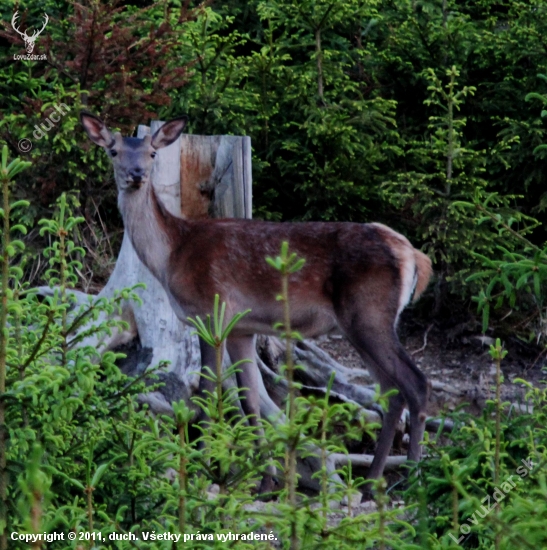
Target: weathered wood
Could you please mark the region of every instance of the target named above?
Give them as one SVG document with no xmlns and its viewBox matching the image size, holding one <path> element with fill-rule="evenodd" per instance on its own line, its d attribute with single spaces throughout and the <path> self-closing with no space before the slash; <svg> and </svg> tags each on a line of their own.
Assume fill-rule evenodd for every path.
<svg viewBox="0 0 547 550">
<path fill-rule="evenodd" d="M 250 138 L 235 136 L 199 136 L 184 134 L 181 138 L 180 179 L 181 183 L 182 218 L 202 219 L 208 217 L 225 218 L 252 218 L 252 208 L 251 183 L 252 184 Z"/>
<path fill-rule="evenodd" d="M 180 173 L 181 201 L 181 212 L 183 218 L 203 219 L 210 217 L 210 211 L 215 189 L 213 174 L 215 168 L 217 152 L 221 136 L 199 136 L 184 134 L 181 137 Z"/>
<path fill-rule="evenodd" d="M 330 455 L 330 459 L 339 466 L 347 465 L 351 463 L 354 466 L 369 467 L 374 459 L 374 455 L 358 454 L 350 454 L 334 453 Z M 402 455 L 388 456 L 384 469 L 389 470 L 397 468 L 403 465 L 407 462 L 407 457 Z"/>
<path fill-rule="evenodd" d="M 143 282 L 147 288 L 137 292 L 142 301 L 142 306 L 132 302 L 123 303 L 121 318 L 129 322 L 129 329 L 100 340 L 91 338 L 83 343 L 94 345 L 100 350 L 105 351 L 133 341 L 140 349 L 136 360 L 125 365 L 126 372 L 135 375 L 140 374 L 150 365 L 154 366 L 164 361 L 170 363 L 160 376 L 166 385 L 158 391 L 142 396 L 141 400 L 147 402 L 153 411 L 166 414 L 172 411 L 171 402 L 181 399 L 187 400 L 197 390 L 201 363 L 198 341 L 191 328 L 177 318 L 161 285 L 140 261 L 127 235 L 125 235 L 115 269 L 99 297 L 112 297 L 115 291 Z M 227 217 L 252 218 L 252 200 L 251 143 L 249 137 L 182 135 L 174 144 L 159 150 L 152 174 L 152 183 L 160 200 L 172 215 L 186 218 Z M 338 363 L 314 344 L 306 340 L 294 347 L 294 359 L 310 366 L 304 371 L 298 371 L 304 393 L 324 394 L 330 377 L 335 373 L 330 395 L 336 399 L 353 403 L 359 406 L 359 413 L 371 422 L 381 422 L 381 412 L 374 402 L 375 390 L 355 383 L 363 374 L 363 369 L 350 369 Z M 269 358 L 264 362 L 257 356 L 257 362 L 262 376 L 259 381 L 260 411 L 262 417 L 279 421 L 283 419 L 281 408 L 286 395 L 286 383 L 274 372 L 282 346 L 273 339 L 262 339 L 262 345 Z M 311 456 L 298 464 L 306 486 L 317 485 L 311 474 L 319 467 L 317 457 Z M 138 126 L 138 138 L 157 131 L 163 123 L 155 120 L 150 127 Z M 336 462 L 341 463 L 348 460 L 334 455 L 328 459 L 332 472 Z M 369 460 L 360 456 L 351 462 L 364 464 Z M 314 456 L 317 450 L 310 447 L 309 454 Z M 403 418 L 399 430 L 405 429 Z M 232 386 L 235 381 L 231 380 L 226 383 Z"/>
<path fill-rule="evenodd" d="M 85 342 L 106 351 L 127 343 L 137 337 L 142 350 L 142 361 L 125 365 L 126 373 L 139 374 L 149 365 L 154 366 L 162 362 L 169 363 L 161 377 L 166 381 L 165 387 L 144 397 L 154 411 L 163 412 L 170 410 L 170 401 L 189 398 L 197 389 L 199 380 L 200 356 L 198 340 L 191 327 L 180 322 L 171 307 L 164 289 L 138 258 L 128 237 L 124 235 L 121 249 L 111 278 L 98 296 L 111 298 L 116 290 L 142 283 L 146 284 L 146 290 L 137 291 L 143 305 L 130 302 L 122 303 L 122 318 L 130 324 L 129 330 L 99 339 L 90 339 Z M 170 146 L 159 150 L 152 174 L 152 183 L 162 203 L 174 216 L 194 218 L 207 217 L 210 211 L 228 217 L 251 217 L 250 197 L 244 197 L 251 184 L 250 159 L 250 139 L 233 136 L 201 136 L 183 135 Z M 137 137 L 141 138 L 156 131 L 164 123 L 154 120 L 150 127 L 139 125 Z M 269 398 L 266 391 L 262 399 L 266 411 L 273 409 L 268 406 Z"/>
</svg>

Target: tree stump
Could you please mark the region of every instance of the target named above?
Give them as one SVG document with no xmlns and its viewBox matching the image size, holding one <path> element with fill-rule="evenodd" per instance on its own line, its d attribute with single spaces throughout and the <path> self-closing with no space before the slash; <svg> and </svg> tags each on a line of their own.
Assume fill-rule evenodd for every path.
<svg viewBox="0 0 547 550">
<path fill-rule="evenodd" d="M 148 403 L 153 412 L 167 414 L 172 412 L 171 403 L 182 399 L 186 401 L 197 391 L 201 364 L 198 340 L 191 327 L 182 323 L 176 316 L 161 285 L 140 261 L 126 234 L 115 267 L 109 280 L 97 297 L 111 297 L 119 290 L 144 282 L 147 288 L 136 291 L 143 304 L 127 301 L 121 305 L 121 318 L 129 323 L 129 329 L 102 338 L 90 337 L 82 345 L 93 345 L 101 353 L 110 350 L 122 350 L 128 355 L 119 367 L 129 375 L 141 375 L 148 367 L 169 362 L 159 374 L 160 381 L 165 382 L 160 389 L 142 396 L 142 401 Z M 182 135 L 176 142 L 158 152 L 152 176 L 152 183 L 160 200 L 173 215 L 184 218 L 228 217 L 252 218 L 252 202 L 251 145 L 249 137 Z M 381 422 L 381 410 L 374 404 L 375 390 L 356 381 L 362 380 L 364 369 L 348 368 L 338 363 L 312 342 L 304 341 L 294 346 L 294 359 L 309 368 L 298 372 L 304 393 L 324 393 L 332 373 L 336 373 L 330 395 L 335 399 L 355 403 L 369 421 Z M 257 362 L 261 375 L 259 382 L 261 417 L 272 419 L 282 417 L 281 407 L 286 395 L 286 385 L 279 376 L 278 365 L 284 361 L 282 344 L 275 338 L 261 336 L 257 341 Z M 317 459 L 310 457 L 299 462 L 300 482 L 309 487 L 317 487 L 317 482 L 310 477 L 318 467 Z M 164 123 L 155 120 L 150 127 L 138 126 L 138 138 L 155 131 Z M 330 469 L 335 470 L 335 463 L 349 460 L 341 455 L 330 459 Z M 87 295 L 75 291 L 78 302 L 87 301 Z M 370 462 L 372 456 L 358 459 L 362 463 Z M 399 430 L 405 430 L 404 415 Z M 41 288 L 43 295 L 52 290 Z M 225 362 L 230 362 L 226 353 Z"/>
<path fill-rule="evenodd" d="M 103 351 L 123 347 L 129 356 L 120 366 L 129 375 L 140 375 L 150 365 L 168 362 L 167 368 L 158 375 L 165 384 L 159 391 L 142 396 L 154 412 L 169 413 L 172 401 L 189 398 L 197 390 L 201 363 L 198 339 L 191 327 L 180 322 L 171 308 L 165 291 L 139 259 L 127 235 L 124 235 L 121 250 L 109 281 L 100 293 L 98 297 L 112 297 L 115 291 L 144 282 L 147 288 L 136 291 L 143 303 L 127 302 L 122 305 L 122 318 L 129 323 L 130 329 L 98 342 L 86 341 L 101 347 Z M 171 214 L 179 217 L 199 219 L 208 217 L 212 214 L 218 217 L 251 217 L 252 210 L 251 187 L 251 149 L 249 137 L 227 136 L 199 136 L 183 134 L 175 143 L 158 151 L 151 181 L 159 198 Z M 154 133 L 163 123 L 153 120 L 151 127 L 139 126 L 137 136 L 141 138 L 150 132 Z"/>
</svg>

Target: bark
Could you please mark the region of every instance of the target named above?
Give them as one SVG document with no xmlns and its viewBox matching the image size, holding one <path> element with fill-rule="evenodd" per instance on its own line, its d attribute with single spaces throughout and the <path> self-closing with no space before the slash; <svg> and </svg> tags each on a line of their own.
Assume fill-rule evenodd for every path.
<svg viewBox="0 0 547 550">
<path fill-rule="evenodd" d="M 90 336 L 82 345 L 92 345 L 101 353 L 110 350 L 122 350 L 128 355 L 119 366 L 128 375 L 140 375 L 148 368 L 167 361 L 167 366 L 160 374 L 160 380 L 165 383 L 161 389 L 141 396 L 140 401 L 148 403 L 154 413 L 167 414 L 172 413 L 171 402 L 183 399 L 187 401 L 198 389 L 200 362 L 199 344 L 192 328 L 182 323 L 174 314 L 164 290 L 138 258 L 128 237 L 124 236 L 121 250 L 112 275 L 98 297 L 112 297 L 116 291 L 140 283 L 145 283 L 147 288 L 136 291 L 143 303 L 126 302 L 122 304 L 120 317 L 128 323 L 129 329 L 99 338 Z M 152 179 L 160 199 L 170 212 L 180 217 L 251 217 L 251 192 L 250 139 L 231 136 L 209 137 L 184 135 L 176 143 L 158 152 L 158 160 Z M 293 347 L 294 362 L 305 365 L 305 369 L 297 371 L 298 382 L 302 385 L 302 393 L 324 395 L 331 375 L 335 374 L 330 398 L 357 404 L 359 413 L 371 422 L 381 423 L 383 413 L 374 403 L 375 389 L 353 382 L 363 377 L 363 369 L 352 369 L 338 363 L 311 341 L 303 341 Z M 261 375 L 259 388 L 261 416 L 273 422 L 282 420 L 287 381 L 279 378 L 279 364 L 284 361 L 284 346 L 277 338 L 261 337 L 257 341 L 257 362 Z M 302 485 L 318 488 L 312 474 L 320 467 L 318 458 L 311 457 L 298 462 Z M 329 460 L 331 470 L 349 460 L 359 465 L 369 465 L 369 457 L 358 455 L 332 455 Z M 77 304 L 88 303 L 89 295 L 73 290 Z M 402 457 L 393 457 L 388 463 L 395 466 L 402 461 Z M 141 126 L 138 131 L 141 138 L 149 129 Z M 40 288 L 42 294 L 52 293 L 50 288 Z M 405 416 L 400 423 L 400 432 L 405 429 Z M 152 124 L 152 133 L 161 125 L 157 122 Z"/>
</svg>

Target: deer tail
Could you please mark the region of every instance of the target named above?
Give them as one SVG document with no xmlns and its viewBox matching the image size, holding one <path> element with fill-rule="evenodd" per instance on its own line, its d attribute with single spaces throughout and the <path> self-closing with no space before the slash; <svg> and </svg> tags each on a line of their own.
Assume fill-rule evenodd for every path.
<svg viewBox="0 0 547 550">
<path fill-rule="evenodd" d="M 417 280 L 412 301 L 416 302 L 428 285 L 433 272 L 430 258 L 422 252 L 414 248 L 414 255 L 416 271 L 416 276 Z"/>
</svg>

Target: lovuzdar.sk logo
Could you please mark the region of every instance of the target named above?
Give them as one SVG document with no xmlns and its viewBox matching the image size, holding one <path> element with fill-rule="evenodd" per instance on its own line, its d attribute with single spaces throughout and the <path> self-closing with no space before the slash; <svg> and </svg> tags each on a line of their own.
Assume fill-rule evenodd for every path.
<svg viewBox="0 0 547 550">
<path fill-rule="evenodd" d="M 19 30 L 17 21 L 19 12 L 17 10 L 13 15 L 11 23 L 13 28 L 22 38 L 24 42 L 27 55 L 14 55 L 14 59 L 19 60 L 45 60 L 46 58 L 45 54 L 39 55 L 32 55 L 38 37 L 46 27 L 49 20 L 47 13 L 44 13 L 44 20 L 42 28 L 39 30 L 34 29 L 32 35 L 27 34 L 28 29 L 23 32 Z"/>
</svg>

